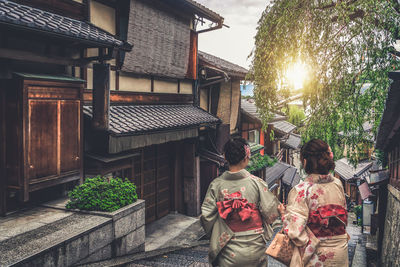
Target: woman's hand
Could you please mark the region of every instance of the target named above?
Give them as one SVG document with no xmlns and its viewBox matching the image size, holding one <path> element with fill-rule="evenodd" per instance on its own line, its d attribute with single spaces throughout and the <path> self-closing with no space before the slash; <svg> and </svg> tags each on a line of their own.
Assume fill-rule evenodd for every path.
<svg viewBox="0 0 400 267">
<path fill-rule="evenodd" d="M 281 216 L 285 214 L 286 209 L 285 205 L 281 203 L 282 204 L 279 204 L 277 208 Z"/>
</svg>

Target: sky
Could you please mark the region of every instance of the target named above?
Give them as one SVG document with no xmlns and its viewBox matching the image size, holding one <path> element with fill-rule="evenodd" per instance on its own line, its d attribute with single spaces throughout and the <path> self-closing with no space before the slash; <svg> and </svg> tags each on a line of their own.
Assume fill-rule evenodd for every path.
<svg viewBox="0 0 400 267">
<path fill-rule="evenodd" d="M 230 28 L 222 27 L 224 28 L 213 31 L 199 34 L 199 49 L 203 51 L 222 58 L 246 68 L 249 68 L 251 61 L 248 57 L 254 47 L 254 37 L 256 34 L 257 23 L 269 0 L 195 0 L 198 2 L 221 15 L 224 19 L 224 24 L 228 25 Z"/>
</svg>

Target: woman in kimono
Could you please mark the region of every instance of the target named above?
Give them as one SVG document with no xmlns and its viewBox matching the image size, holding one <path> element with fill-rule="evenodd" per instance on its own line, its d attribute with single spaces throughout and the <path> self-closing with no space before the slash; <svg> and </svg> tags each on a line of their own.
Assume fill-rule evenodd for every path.
<svg viewBox="0 0 400 267">
<path fill-rule="evenodd" d="M 267 266 L 267 259 L 264 255 L 266 247 L 266 240 L 270 239 L 273 232 L 270 224 L 276 220 L 279 216 L 277 208 L 280 203 L 272 193 L 268 190 L 268 186 L 265 181 L 252 175 L 245 169 L 248 164 L 250 156 L 250 149 L 246 141 L 242 137 L 228 141 L 224 146 L 225 158 L 229 164 L 229 171 L 224 172 L 222 175 L 213 180 L 209 187 L 202 206 L 202 211 L 201 222 L 205 231 L 210 238 L 209 258 L 210 262 L 213 266 L 239 266 L 243 267 L 258 266 Z"/>
<path fill-rule="evenodd" d="M 330 171 L 334 170 L 335 165 L 333 159 L 333 154 L 330 148 L 324 141 L 317 139 L 313 139 L 302 147 L 300 157 L 304 168 L 308 176 L 305 180 L 293 188 L 290 192 L 288 198 L 288 203 L 286 209 L 283 205 L 278 208 L 281 214 L 284 231 L 295 244 L 295 248 L 290 267 L 305 266 L 348 266 L 348 236 L 346 231 L 347 221 L 347 215 L 345 195 L 341 181 L 330 174 Z"/>
</svg>

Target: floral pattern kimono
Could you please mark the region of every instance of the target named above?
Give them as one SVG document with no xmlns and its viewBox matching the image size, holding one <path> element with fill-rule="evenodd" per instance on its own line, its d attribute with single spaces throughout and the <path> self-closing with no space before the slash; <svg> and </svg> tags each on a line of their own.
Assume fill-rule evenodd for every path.
<svg viewBox="0 0 400 267">
<path fill-rule="evenodd" d="M 331 175 L 320 175 L 312 174 L 290 191 L 288 198 L 288 203 L 285 214 L 282 217 L 284 231 L 294 243 L 296 246 L 291 262 L 290 267 L 307 266 L 348 266 L 348 236 L 346 231 L 347 221 L 347 217 L 346 202 L 343 187 L 341 181 Z M 311 242 L 317 238 L 318 242 Z"/>
<path fill-rule="evenodd" d="M 271 238 L 273 231 L 270 224 L 276 220 L 279 216 L 277 209 L 279 202 L 273 194 L 268 189 L 266 182 L 244 170 L 237 172 L 232 172 L 226 171 L 219 177 L 213 180 L 209 187 L 202 206 L 202 212 L 201 221 L 202 225 L 210 239 L 209 259 L 212 266 L 267 266 L 265 253 L 266 247 L 266 240 Z"/>
</svg>

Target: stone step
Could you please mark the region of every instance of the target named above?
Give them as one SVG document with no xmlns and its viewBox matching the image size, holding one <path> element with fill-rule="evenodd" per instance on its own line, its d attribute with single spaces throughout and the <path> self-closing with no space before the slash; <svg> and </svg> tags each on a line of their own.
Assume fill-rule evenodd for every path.
<svg viewBox="0 0 400 267">
<path fill-rule="evenodd" d="M 34 229 L 12 235 L 0 241 L 0 266 L 12 266 L 16 265 L 29 266 L 69 266 L 74 264 L 85 256 L 90 255 L 91 251 L 95 251 L 102 248 L 102 241 L 95 237 L 101 233 L 102 228 L 110 225 L 110 218 L 103 217 L 86 214 L 81 214 L 71 213 L 68 216 L 47 224 L 39 225 Z M 9 222 L 3 222 L 0 226 L 4 225 Z M 27 227 L 29 227 L 29 220 L 27 220 Z"/>
</svg>

